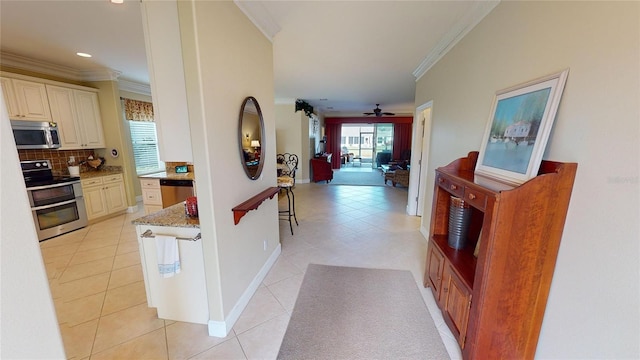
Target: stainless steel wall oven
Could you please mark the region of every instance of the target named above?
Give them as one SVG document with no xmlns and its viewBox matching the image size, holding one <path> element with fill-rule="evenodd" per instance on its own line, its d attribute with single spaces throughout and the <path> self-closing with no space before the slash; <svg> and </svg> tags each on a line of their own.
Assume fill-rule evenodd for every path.
<svg viewBox="0 0 640 360">
<path fill-rule="evenodd" d="M 37 160 L 35 161 L 23 161 L 21 164 L 37 234 L 40 241 L 87 226 L 88 221 L 79 177 L 59 176 L 53 176 L 50 162 L 46 160 Z"/>
</svg>

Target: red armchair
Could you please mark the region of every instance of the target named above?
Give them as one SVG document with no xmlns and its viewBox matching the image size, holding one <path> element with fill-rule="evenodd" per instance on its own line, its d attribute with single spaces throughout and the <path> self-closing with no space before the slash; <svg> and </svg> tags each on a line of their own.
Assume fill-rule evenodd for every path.
<svg viewBox="0 0 640 360">
<path fill-rule="evenodd" d="M 310 160 L 312 172 L 312 180 L 315 182 L 322 181 L 326 181 L 328 184 L 333 178 L 333 171 L 331 167 L 331 163 L 323 159 L 314 159 L 316 158 Z"/>
</svg>

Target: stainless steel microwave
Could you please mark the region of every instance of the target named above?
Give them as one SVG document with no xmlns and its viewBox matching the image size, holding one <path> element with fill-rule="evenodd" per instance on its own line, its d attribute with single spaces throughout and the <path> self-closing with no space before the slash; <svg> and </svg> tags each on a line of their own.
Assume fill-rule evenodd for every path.
<svg viewBox="0 0 640 360">
<path fill-rule="evenodd" d="M 40 122 L 28 121 L 12 120 L 11 123 L 13 133 L 17 147 L 17 149 L 56 149 L 61 146 L 57 124 L 54 122 Z"/>
</svg>

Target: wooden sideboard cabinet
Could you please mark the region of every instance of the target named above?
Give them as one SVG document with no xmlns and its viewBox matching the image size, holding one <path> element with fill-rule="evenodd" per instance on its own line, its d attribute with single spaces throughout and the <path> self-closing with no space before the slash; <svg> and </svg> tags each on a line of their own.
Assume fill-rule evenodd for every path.
<svg viewBox="0 0 640 360">
<path fill-rule="evenodd" d="M 538 176 L 518 186 L 510 186 L 473 175 L 479 152 L 471 152 L 466 156 L 436 170 L 429 242 L 423 286 L 431 288 L 445 320 L 461 347 L 464 359 L 530 359 L 534 357 L 576 172 L 577 164 L 542 161 Z M 470 205 L 470 224 L 468 229 L 466 246 L 458 250 L 448 246 L 449 207 L 451 195 L 461 198 Z"/>
</svg>

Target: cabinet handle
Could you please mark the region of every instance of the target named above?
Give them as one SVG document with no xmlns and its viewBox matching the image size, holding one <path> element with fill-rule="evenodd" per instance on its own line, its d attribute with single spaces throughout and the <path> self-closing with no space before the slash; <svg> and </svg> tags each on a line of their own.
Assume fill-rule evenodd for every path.
<svg viewBox="0 0 640 360">
<path fill-rule="evenodd" d="M 444 287 L 443 290 L 443 292 L 448 292 L 448 288 L 446 287 Z"/>
<path fill-rule="evenodd" d="M 469 193 L 468 197 L 471 201 L 472 200 L 476 199 L 476 195 L 472 193 Z"/>
<path fill-rule="evenodd" d="M 458 189 L 457 185 L 452 184 L 451 186 L 450 184 L 450 189 L 452 190 L 456 190 Z"/>
<path fill-rule="evenodd" d="M 439 183 L 443 183 L 445 181 L 444 178 L 440 178 L 438 179 Z"/>
</svg>

